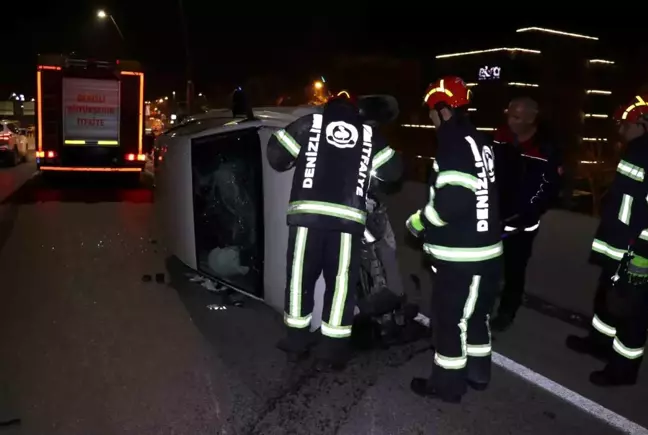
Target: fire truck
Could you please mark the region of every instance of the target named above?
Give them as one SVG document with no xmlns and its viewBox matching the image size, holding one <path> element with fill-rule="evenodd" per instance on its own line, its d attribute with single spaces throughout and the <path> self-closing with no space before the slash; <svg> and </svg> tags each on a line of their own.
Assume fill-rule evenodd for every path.
<svg viewBox="0 0 648 435">
<path fill-rule="evenodd" d="M 123 172 L 138 173 L 143 170 L 146 160 L 143 150 L 144 122 L 144 74 L 139 62 L 122 60 L 104 61 L 59 55 L 39 55 L 36 77 L 37 85 L 36 110 L 36 156 L 37 166 L 41 171 L 86 172 Z"/>
</svg>

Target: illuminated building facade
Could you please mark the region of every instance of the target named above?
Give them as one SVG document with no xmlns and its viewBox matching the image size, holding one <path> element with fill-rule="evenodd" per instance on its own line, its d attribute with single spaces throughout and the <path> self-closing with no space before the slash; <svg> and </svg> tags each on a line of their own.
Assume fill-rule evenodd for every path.
<svg viewBox="0 0 648 435">
<path fill-rule="evenodd" d="M 469 51 L 436 55 L 434 63 L 434 75 L 459 75 L 473 88 L 474 99 L 471 117 L 476 125 L 484 130 L 493 130 L 504 123 L 504 113 L 509 101 L 516 96 L 529 96 L 540 102 L 542 118 L 563 144 L 566 157 L 574 164 L 584 161 L 589 149 L 614 140 L 614 128 L 611 117 L 615 109 L 628 95 L 627 89 L 620 89 L 627 81 L 619 80 L 619 68 L 614 59 L 608 56 L 606 46 L 597 37 L 536 27 L 518 29 L 511 37 L 510 43 L 503 47 L 486 47 Z"/>
</svg>

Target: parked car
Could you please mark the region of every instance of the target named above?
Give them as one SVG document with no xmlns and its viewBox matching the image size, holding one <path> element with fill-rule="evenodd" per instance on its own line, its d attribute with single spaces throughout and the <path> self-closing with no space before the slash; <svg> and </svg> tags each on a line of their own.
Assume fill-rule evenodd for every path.
<svg viewBox="0 0 648 435">
<path fill-rule="evenodd" d="M 20 130 L 16 123 L 8 120 L 0 120 L 0 158 L 2 162 L 11 166 L 15 166 L 21 162 L 26 161 L 28 150 L 28 139 Z"/>
</svg>

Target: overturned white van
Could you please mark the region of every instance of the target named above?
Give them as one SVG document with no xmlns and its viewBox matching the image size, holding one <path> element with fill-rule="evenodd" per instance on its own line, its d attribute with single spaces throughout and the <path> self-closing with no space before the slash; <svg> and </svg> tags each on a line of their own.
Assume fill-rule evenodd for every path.
<svg viewBox="0 0 648 435">
<path fill-rule="evenodd" d="M 293 170 L 279 174 L 269 166 L 266 156 L 267 141 L 274 130 L 284 127 L 301 116 L 319 111 L 319 106 L 257 108 L 242 116 L 235 116 L 229 109 L 216 110 L 190 118 L 180 125 L 164 133 L 156 141 L 157 162 L 155 199 L 157 216 L 162 239 L 169 252 L 189 267 L 231 288 L 262 300 L 278 310 L 283 309 L 286 274 L 286 255 L 288 232 L 286 213 L 292 182 Z M 381 122 L 393 119 L 398 112 L 397 103 L 392 97 L 382 96 L 363 97 L 364 105 L 375 114 L 371 119 Z M 317 285 L 316 294 L 320 294 L 325 287 L 321 278 Z"/>
</svg>

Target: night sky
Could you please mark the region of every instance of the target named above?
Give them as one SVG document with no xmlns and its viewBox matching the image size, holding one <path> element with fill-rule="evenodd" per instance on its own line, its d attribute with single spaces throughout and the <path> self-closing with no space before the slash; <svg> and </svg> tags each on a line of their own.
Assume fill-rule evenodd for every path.
<svg viewBox="0 0 648 435">
<path fill-rule="evenodd" d="M 380 52 L 398 56 L 428 58 L 436 54 L 461 49 L 486 48 L 521 26 L 541 26 L 593 35 L 615 41 L 625 38 L 631 44 L 644 42 L 635 35 L 622 34 L 600 21 L 589 20 L 586 25 L 529 18 L 498 14 L 489 22 L 465 14 L 458 20 L 441 20 L 439 9 L 430 7 L 430 11 L 394 18 L 394 12 L 385 9 L 360 13 L 362 2 L 353 3 L 354 9 L 348 13 L 336 10 L 335 3 L 282 3 L 286 5 L 304 5 L 304 10 L 299 13 L 290 9 L 259 11 L 254 3 L 228 3 L 199 0 L 183 0 L 188 33 L 188 45 L 184 40 L 182 17 L 178 0 L 134 0 L 90 1 L 68 0 L 55 2 L 40 2 L 32 8 L 24 8 L 20 2 L 3 5 L 3 55 L 0 70 L 0 101 L 11 91 L 33 95 L 36 53 L 53 53 L 75 51 L 96 57 L 115 58 L 132 58 L 142 61 L 147 71 L 149 97 L 183 89 L 186 53 L 185 46 L 189 49 L 197 91 L 211 83 L 236 83 L 256 74 L 275 72 L 303 77 L 318 73 L 330 55 L 343 52 L 362 53 Z M 125 38 L 123 43 L 111 21 L 97 19 L 95 13 L 102 8 L 113 15 Z M 385 3 L 395 8 L 398 3 Z M 309 9 L 320 14 L 308 14 Z"/>
</svg>

